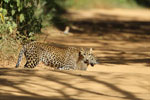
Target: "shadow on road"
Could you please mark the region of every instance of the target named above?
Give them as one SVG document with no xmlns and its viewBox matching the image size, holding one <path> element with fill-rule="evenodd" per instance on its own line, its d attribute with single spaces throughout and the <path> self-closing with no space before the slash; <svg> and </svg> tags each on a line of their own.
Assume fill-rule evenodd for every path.
<svg viewBox="0 0 150 100">
<path fill-rule="evenodd" d="M 45 100 L 52 99 L 56 100 L 60 99 L 71 100 L 75 100 L 74 96 L 75 97 L 80 97 L 85 93 L 91 95 L 102 96 L 107 97 L 111 97 L 119 99 L 138 100 L 143 100 L 137 97 L 133 94 L 127 91 L 120 88 L 114 84 L 108 82 L 103 80 L 97 79 L 96 76 L 90 75 L 79 74 L 73 73 L 70 71 L 49 71 L 49 73 L 47 74 L 42 74 L 40 75 L 38 70 L 30 70 L 21 69 L 17 70 L 13 69 L 1 68 L 0 71 L 0 87 L 1 85 L 0 94 L 0 100 L 9 100 L 7 99 L 16 100 L 21 100 L 19 99 L 26 100 L 24 99 L 33 100 Z M 101 92 L 101 90 L 97 91 L 98 90 L 94 91 L 94 89 L 89 89 L 85 87 L 79 87 L 76 85 L 85 83 L 88 82 L 92 82 L 93 84 L 102 85 L 110 89 L 111 91 L 116 92 L 121 94 L 123 96 L 113 96 L 113 94 L 106 94 Z M 36 89 L 38 90 L 36 92 L 32 92 L 32 89 L 35 89 L 34 86 L 39 87 L 41 87 L 41 90 L 45 88 L 47 89 L 44 92 L 47 94 L 51 94 L 52 90 L 53 91 L 61 96 L 58 96 L 58 97 L 50 95 L 51 96 L 44 96 L 40 94 L 40 89 Z M 55 84 L 61 85 L 62 88 L 56 88 L 47 83 L 52 82 Z M 70 82 L 77 79 L 79 79 L 83 82 L 81 83 L 74 84 Z M 76 92 L 72 95 L 67 92 L 65 92 L 65 89 L 73 89 L 71 90 Z M 100 75 L 108 75 L 111 73 L 97 73 Z M 27 86 L 31 86 L 31 88 L 29 89 L 24 88 Z M 7 87 L 11 88 L 10 90 L 2 87 Z M 43 82 L 39 80 L 38 79 L 45 80 Z M 22 95 L 14 95 L 18 93 Z M 67 78 L 67 76 L 71 77 L 73 78 Z M 46 82 L 45 84 L 41 84 L 44 82 Z M 34 80 L 35 77 L 37 80 Z M 11 90 L 13 87 L 14 90 Z M 5 77 L 7 78 L 2 78 Z M 13 78 L 8 78 L 11 77 Z"/>
</svg>

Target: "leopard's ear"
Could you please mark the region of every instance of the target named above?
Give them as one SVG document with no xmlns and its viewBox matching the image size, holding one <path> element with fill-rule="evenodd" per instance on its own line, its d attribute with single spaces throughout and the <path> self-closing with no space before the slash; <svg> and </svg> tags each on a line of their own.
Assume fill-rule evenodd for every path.
<svg viewBox="0 0 150 100">
<path fill-rule="evenodd" d="M 80 54 L 83 55 L 84 53 L 84 49 L 82 47 L 80 50 Z"/>
<path fill-rule="evenodd" d="M 93 49 L 91 47 L 90 50 L 90 54 L 92 54 Z"/>
</svg>

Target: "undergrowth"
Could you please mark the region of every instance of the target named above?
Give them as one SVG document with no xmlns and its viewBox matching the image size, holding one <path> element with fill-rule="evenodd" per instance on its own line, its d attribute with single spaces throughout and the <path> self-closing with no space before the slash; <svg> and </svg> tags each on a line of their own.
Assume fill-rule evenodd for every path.
<svg viewBox="0 0 150 100">
<path fill-rule="evenodd" d="M 10 60 L 10 61 L 17 58 L 18 53 L 18 49 L 20 45 L 20 42 L 14 38 L 13 34 L 3 34 L 2 38 L 0 40 L 0 59 L 3 60 Z"/>
</svg>

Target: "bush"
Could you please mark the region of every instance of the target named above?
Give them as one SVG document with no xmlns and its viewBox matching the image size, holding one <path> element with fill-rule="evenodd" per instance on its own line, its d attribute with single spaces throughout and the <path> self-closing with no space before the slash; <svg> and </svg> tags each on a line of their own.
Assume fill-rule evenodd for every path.
<svg viewBox="0 0 150 100">
<path fill-rule="evenodd" d="M 9 23 L 15 23 L 17 26 L 17 30 L 20 34 L 25 35 L 29 35 L 30 32 L 39 32 L 41 28 L 41 21 L 40 17 L 38 18 L 36 17 L 34 13 L 34 9 L 35 9 L 38 2 L 35 2 L 35 0 L 4 0 L 0 2 L 1 6 L 1 9 L 0 7 L 3 17 L 4 15 L 4 19 L 3 23 L 5 21 Z M 7 19 L 5 18 L 12 19 L 8 21 L 7 20 Z M 6 26 L 6 30 L 7 32 L 7 28 Z"/>
<path fill-rule="evenodd" d="M 0 57 L 7 59 L 11 57 L 15 57 L 16 53 L 17 53 L 20 42 L 19 39 L 23 43 L 27 41 L 30 41 L 34 39 L 33 34 L 36 32 L 40 32 L 41 26 L 41 21 L 40 17 L 36 17 L 34 13 L 34 9 L 35 9 L 38 3 L 39 2 L 35 2 L 35 0 L 4 0 L 0 1 Z"/>
</svg>

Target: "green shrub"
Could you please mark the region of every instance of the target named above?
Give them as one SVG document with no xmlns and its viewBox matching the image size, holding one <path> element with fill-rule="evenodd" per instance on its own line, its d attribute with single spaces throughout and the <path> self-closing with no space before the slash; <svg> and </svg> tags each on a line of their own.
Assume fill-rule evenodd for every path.
<svg viewBox="0 0 150 100">
<path fill-rule="evenodd" d="M 38 2 L 35 2 L 35 0 L 4 0 L 0 1 L 0 57 L 8 59 L 10 56 L 15 57 L 16 53 L 17 53 L 20 42 L 20 41 L 23 43 L 27 41 L 30 41 L 34 39 L 33 34 L 36 32 L 40 32 L 41 25 L 41 21 L 39 16 L 38 19 L 34 14 L 34 10 Z"/>
<path fill-rule="evenodd" d="M 1 8 L 4 13 L 3 14 L 4 18 L 6 16 L 9 18 L 7 19 L 11 19 L 13 20 L 7 22 L 15 22 L 17 25 L 17 29 L 20 33 L 20 34 L 24 35 L 27 34 L 27 35 L 31 32 L 39 32 L 41 28 L 41 21 L 40 17 L 38 18 L 34 16 L 34 9 L 35 9 L 38 2 L 35 2 L 35 0 L 4 0 L 0 2 L 1 4 Z M 5 18 L 4 20 L 6 20 Z"/>
</svg>

